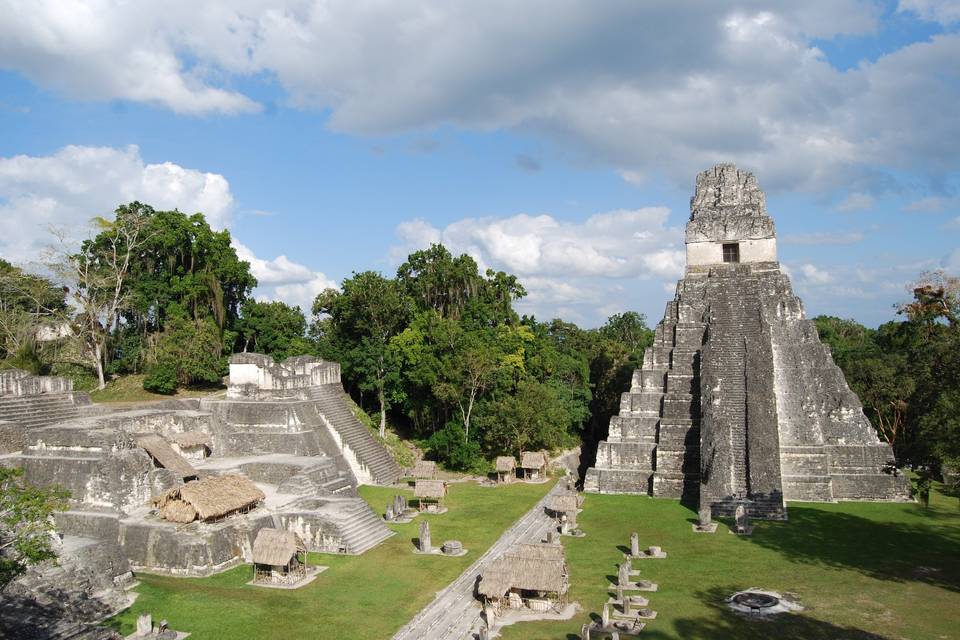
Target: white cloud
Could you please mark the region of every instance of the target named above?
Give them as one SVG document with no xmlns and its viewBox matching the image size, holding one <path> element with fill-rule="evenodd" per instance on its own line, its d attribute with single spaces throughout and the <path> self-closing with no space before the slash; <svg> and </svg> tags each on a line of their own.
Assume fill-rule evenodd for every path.
<svg viewBox="0 0 960 640">
<path fill-rule="evenodd" d="M 401 243 L 390 250 L 394 261 L 399 262 L 411 251 L 439 242 L 455 253 L 469 253 L 482 268 L 490 267 L 517 275 L 529 294 L 519 305 L 522 312 L 552 317 L 562 309 L 578 309 L 578 317 L 590 318 L 592 322 L 603 321 L 604 308 L 626 309 L 623 290 L 616 281 L 631 278 L 631 290 L 642 288 L 640 281 L 651 281 L 656 291 L 663 280 L 674 280 L 682 275 L 684 266 L 683 234 L 680 228 L 667 226 L 668 210 L 662 206 L 634 210 L 618 210 L 593 215 L 581 222 L 563 221 L 546 214 L 536 215 L 520 214 L 505 218 L 465 218 L 438 229 L 422 220 L 410 220 L 397 226 L 397 235 Z"/>
<path fill-rule="evenodd" d="M 929 21 L 935 21 L 947 26 L 960 21 L 960 1 L 956 0 L 900 0 L 897 10 L 899 12 L 914 12 L 922 19 Z"/>
<path fill-rule="evenodd" d="M 118 204 L 139 200 L 160 209 L 178 208 L 187 213 L 204 212 L 213 227 L 222 228 L 229 224 L 234 204 L 228 181 L 222 175 L 185 168 L 172 163 L 150 164 L 144 162 L 136 145 L 123 148 L 76 146 L 67 146 L 48 156 L 25 156 L 0 157 L 0 255 L 17 262 L 36 260 L 51 241 L 50 227 L 65 229 L 75 241 L 87 236 L 89 220 L 96 216 L 110 216 Z"/>
<path fill-rule="evenodd" d="M 259 259 L 251 249 L 234 238 L 232 244 L 239 258 L 250 263 L 251 272 L 258 281 L 255 297 L 261 300 L 279 300 L 291 305 L 297 305 L 309 315 L 313 300 L 319 293 L 328 288 L 338 288 L 337 282 L 321 272 L 316 272 L 304 265 L 291 261 L 283 254 L 271 260 Z"/>
<path fill-rule="evenodd" d="M 815 285 L 831 283 L 834 279 L 833 276 L 825 270 L 821 269 L 810 263 L 805 263 L 800 266 L 799 270 L 802 277 L 806 283 Z"/>
<path fill-rule="evenodd" d="M 911 202 L 903 207 L 903 212 L 914 213 L 939 213 L 951 208 L 960 207 L 960 198 L 955 197 L 929 196 Z"/>
<path fill-rule="evenodd" d="M 842 201 L 834 207 L 836 211 L 843 212 L 851 212 L 860 211 L 872 208 L 875 203 L 874 197 L 868 194 L 857 192 L 852 192 Z"/>
<path fill-rule="evenodd" d="M 136 145 L 123 148 L 79 146 L 67 146 L 48 156 L 26 156 L 0 157 L 0 256 L 17 264 L 37 261 L 52 242 L 51 228 L 61 229 L 76 243 L 90 234 L 89 222 L 96 216 L 110 217 L 119 204 L 137 200 L 161 210 L 177 209 L 189 214 L 201 211 L 214 229 L 230 227 L 235 206 L 229 182 L 223 175 L 190 169 L 171 162 L 152 164 L 144 162 Z M 256 295 L 261 298 L 282 300 L 308 309 L 315 294 L 329 286 L 336 287 L 335 281 L 282 255 L 270 260 L 258 258 L 251 249 L 234 238 L 234 245 L 240 258 L 251 262 L 251 271 L 260 283 Z"/>
<path fill-rule="evenodd" d="M 943 260 L 942 267 L 952 275 L 960 275 L 960 247 L 954 250 Z"/>
<path fill-rule="evenodd" d="M 840 35 L 874 34 L 882 8 L 862 0 L 816 0 L 760 6 L 752 2 L 595 3 L 584 0 L 508 2 L 464 3 L 423 0 L 400 3 L 284 0 L 279 1 L 126 3 L 0 0 L 0 64 L 68 96 L 101 100 L 124 99 L 158 104 L 183 113 L 238 113 L 257 106 L 230 85 L 255 74 L 277 80 L 292 105 L 330 113 L 328 126 L 342 132 L 374 134 L 430 130 L 446 124 L 477 130 L 512 128 L 550 136 L 574 151 L 574 158 L 611 165 L 632 182 L 654 172 L 688 185 L 692 173 L 721 159 L 735 159 L 743 166 L 762 170 L 767 189 L 805 189 L 855 184 L 866 193 L 879 157 L 897 170 L 943 174 L 956 168 L 960 122 L 944 105 L 958 102 L 960 34 L 938 35 L 843 71 L 834 68 L 814 43 Z M 912 1 L 900 6 L 926 15 L 951 17 L 956 3 Z"/>
</svg>

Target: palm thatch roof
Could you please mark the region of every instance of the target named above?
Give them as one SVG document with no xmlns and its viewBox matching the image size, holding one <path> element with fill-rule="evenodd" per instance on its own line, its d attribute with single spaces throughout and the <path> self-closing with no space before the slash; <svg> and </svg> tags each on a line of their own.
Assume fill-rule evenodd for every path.
<svg viewBox="0 0 960 640">
<path fill-rule="evenodd" d="M 413 478 L 431 479 L 435 478 L 437 473 L 437 462 L 425 460 L 421 460 L 417 462 L 412 471 Z"/>
<path fill-rule="evenodd" d="M 539 469 L 545 467 L 547 464 L 547 458 L 543 451 L 532 452 L 528 451 L 529 452 L 523 452 L 520 466 L 525 469 Z"/>
<path fill-rule="evenodd" d="M 253 563 L 275 566 L 286 566 L 294 555 L 301 552 L 306 553 L 306 548 L 304 542 L 296 533 L 272 528 L 264 528 L 259 531 L 253 545 L 252 556 Z"/>
<path fill-rule="evenodd" d="M 507 551 L 505 555 L 529 559 L 541 559 L 555 561 L 564 561 L 564 549 L 561 545 L 553 544 L 528 544 L 524 543 L 515 545 Z"/>
<path fill-rule="evenodd" d="M 212 442 L 210 435 L 204 432 L 196 431 L 190 431 L 181 433 L 173 434 L 169 437 L 170 441 L 181 447 L 210 446 Z"/>
<path fill-rule="evenodd" d="M 477 591 L 482 595 L 491 598 L 500 598 L 513 589 L 525 590 L 549 593 L 565 593 L 568 588 L 568 573 L 561 545 L 553 545 L 522 544 L 515 547 L 493 562 L 488 570 L 484 572 Z"/>
<path fill-rule="evenodd" d="M 148 434 L 137 437 L 137 444 L 147 452 L 159 465 L 176 473 L 181 479 L 198 476 L 197 472 L 185 459 L 172 449 L 168 443 L 161 436 L 154 434 Z"/>
<path fill-rule="evenodd" d="M 496 458 L 495 467 L 497 472 L 511 472 L 515 470 L 516 466 L 516 459 L 512 456 L 500 456 Z"/>
<path fill-rule="evenodd" d="M 579 506 L 578 496 L 574 494 L 563 494 L 554 496 L 548 504 L 548 509 L 553 512 L 562 513 L 576 512 Z"/>
<path fill-rule="evenodd" d="M 442 498 L 446 495 L 447 489 L 446 481 L 438 480 L 417 479 L 415 485 L 414 492 L 415 498 L 433 498 L 438 499 Z"/>
<path fill-rule="evenodd" d="M 247 478 L 240 475 L 225 475 L 205 478 L 172 488 L 152 500 L 153 505 L 160 510 L 161 517 L 176 522 L 189 522 L 196 518 L 203 520 L 221 517 L 241 509 L 255 505 L 265 499 L 265 494 Z M 186 520 L 192 512 L 194 517 Z"/>
</svg>

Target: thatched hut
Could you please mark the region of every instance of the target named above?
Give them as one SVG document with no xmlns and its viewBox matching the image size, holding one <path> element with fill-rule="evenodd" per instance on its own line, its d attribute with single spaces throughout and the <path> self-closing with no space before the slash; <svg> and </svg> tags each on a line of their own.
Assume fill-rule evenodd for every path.
<svg viewBox="0 0 960 640">
<path fill-rule="evenodd" d="M 270 528 L 264 528 L 259 531 L 253 545 L 252 556 L 254 568 L 254 583 L 271 584 L 294 584 L 306 578 L 306 548 L 302 539 L 296 533 Z"/>
<path fill-rule="evenodd" d="M 198 475 L 197 471 L 176 451 L 170 445 L 164 438 L 156 434 L 146 434 L 136 437 L 137 445 L 147 452 L 156 466 L 172 471 L 182 480 L 195 479 Z"/>
<path fill-rule="evenodd" d="M 569 572 L 561 545 L 521 544 L 514 547 L 492 563 L 483 574 L 478 589 L 479 595 L 499 614 L 504 607 L 517 609 L 526 607 L 538 611 L 545 611 L 566 606 L 569 586 Z"/>
<path fill-rule="evenodd" d="M 553 496 L 548 503 L 546 508 L 549 514 L 553 516 L 559 525 L 566 526 L 568 529 L 576 526 L 576 517 L 579 510 L 580 500 L 578 494 L 561 494 Z"/>
<path fill-rule="evenodd" d="M 440 511 L 443 507 L 443 501 L 447 492 L 447 483 L 441 480 L 435 480 L 417 479 L 415 484 L 414 495 L 418 500 L 418 509 L 421 511 Z"/>
<path fill-rule="evenodd" d="M 496 458 L 495 465 L 495 469 L 498 483 L 510 483 L 516 477 L 516 459 L 512 456 L 500 456 Z"/>
<path fill-rule="evenodd" d="M 152 500 L 153 506 L 158 509 L 161 517 L 166 520 L 179 523 L 187 523 L 195 520 L 214 521 L 236 512 L 246 512 L 256 507 L 265 499 L 265 494 L 247 478 L 240 475 L 223 475 L 210 477 L 190 482 L 170 489 Z"/>
<path fill-rule="evenodd" d="M 436 461 L 421 460 L 416 463 L 411 474 L 415 479 L 436 479 L 438 470 Z"/>
<path fill-rule="evenodd" d="M 538 480 L 546 477 L 547 465 L 548 461 L 545 452 L 539 451 L 537 452 L 523 452 L 520 465 L 523 471 L 524 478 L 530 480 Z"/>
<path fill-rule="evenodd" d="M 187 432 L 173 434 L 169 436 L 171 447 L 183 457 L 188 460 L 202 460 L 210 456 L 211 451 L 212 439 L 210 435 L 204 432 L 198 431 L 189 431 Z"/>
</svg>

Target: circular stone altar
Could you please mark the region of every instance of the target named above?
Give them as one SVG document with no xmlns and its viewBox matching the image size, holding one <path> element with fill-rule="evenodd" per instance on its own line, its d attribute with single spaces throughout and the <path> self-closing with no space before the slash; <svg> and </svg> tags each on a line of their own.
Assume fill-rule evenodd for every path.
<svg viewBox="0 0 960 640">
<path fill-rule="evenodd" d="M 734 594 L 726 600 L 728 607 L 737 612 L 757 616 L 764 616 L 803 610 L 802 606 L 786 598 L 779 593 L 755 588 L 751 588 Z"/>
</svg>

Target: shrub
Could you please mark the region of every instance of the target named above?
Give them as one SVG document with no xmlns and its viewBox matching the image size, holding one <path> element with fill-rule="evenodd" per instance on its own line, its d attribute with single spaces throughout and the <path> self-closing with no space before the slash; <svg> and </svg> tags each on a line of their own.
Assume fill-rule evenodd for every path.
<svg viewBox="0 0 960 640">
<path fill-rule="evenodd" d="M 472 440 L 464 441 L 464 429 L 459 424 L 451 422 L 431 436 L 426 443 L 432 457 L 452 470 L 471 471 L 485 468 L 487 462 L 482 458 L 480 444 Z"/>
<path fill-rule="evenodd" d="M 178 367 L 171 361 L 168 360 L 159 362 L 150 369 L 143 382 L 143 388 L 148 391 L 160 394 L 171 395 L 176 391 Z"/>
</svg>

